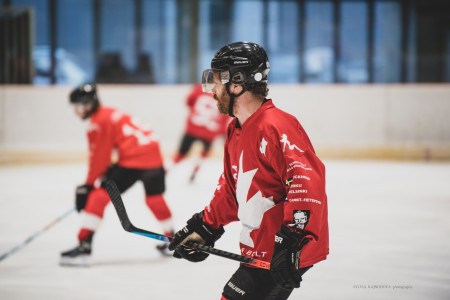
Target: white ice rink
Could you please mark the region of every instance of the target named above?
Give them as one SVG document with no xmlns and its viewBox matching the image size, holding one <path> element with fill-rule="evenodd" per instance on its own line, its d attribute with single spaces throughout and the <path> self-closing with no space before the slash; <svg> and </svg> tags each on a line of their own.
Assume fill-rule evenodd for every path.
<svg viewBox="0 0 450 300">
<path fill-rule="evenodd" d="M 327 168 L 327 190 L 329 199 L 330 257 L 306 273 L 301 288 L 294 291 L 290 299 L 339 299 L 346 300 L 377 299 L 450 299 L 450 163 L 421 163 L 354 161 L 325 161 Z M 94 299 L 122 300 L 159 299 L 219 299 L 224 284 L 238 266 L 237 262 L 211 256 L 204 262 L 195 264 L 171 258 L 162 258 L 154 248 L 158 241 L 124 232 L 112 206 L 108 206 L 102 225 L 94 240 L 93 265 L 87 268 L 63 268 L 58 265 L 59 253 L 75 246 L 79 222 L 78 215 L 74 213 L 38 237 L 24 248 L 0 262 L 0 300 L 27 299 L 49 300 Z M 0 172 L 0 255 L 21 242 L 73 206 L 74 187 L 84 179 L 86 168 L 84 164 L 1 167 Z M 195 184 L 189 185 L 188 179 L 192 161 L 183 163 L 169 173 L 167 180 L 167 200 L 173 211 L 176 227 L 180 228 L 192 214 L 201 210 L 209 201 L 221 169 L 220 160 L 209 160 L 204 165 Z M 138 227 L 159 231 L 158 225 L 144 203 L 142 185 L 136 185 L 123 195 L 130 217 Z M 238 253 L 239 223 L 228 225 L 225 234 L 215 247 Z"/>
</svg>

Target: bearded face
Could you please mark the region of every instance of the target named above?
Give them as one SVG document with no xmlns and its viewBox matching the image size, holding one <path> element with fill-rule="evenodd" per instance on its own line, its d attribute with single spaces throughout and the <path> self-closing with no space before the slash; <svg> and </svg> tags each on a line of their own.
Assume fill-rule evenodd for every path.
<svg viewBox="0 0 450 300">
<path fill-rule="evenodd" d="M 215 85 L 213 89 L 212 90 L 214 97 L 214 98 L 217 102 L 217 106 L 220 113 L 226 115 L 228 115 L 229 111 L 230 97 L 226 91 L 226 86 L 222 83 L 220 79 L 220 76 L 217 72 L 214 76 Z"/>
<path fill-rule="evenodd" d="M 226 92 L 223 88 L 220 95 L 214 94 L 214 98 L 217 102 L 217 106 L 220 113 L 226 115 L 228 115 L 229 111 L 230 98 L 228 94 Z"/>
</svg>

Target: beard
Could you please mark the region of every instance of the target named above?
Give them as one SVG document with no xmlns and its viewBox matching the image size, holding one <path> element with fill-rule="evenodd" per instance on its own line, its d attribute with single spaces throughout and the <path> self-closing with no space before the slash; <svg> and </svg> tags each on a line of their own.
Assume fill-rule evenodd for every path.
<svg viewBox="0 0 450 300">
<path fill-rule="evenodd" d="M 230 98 L 228 94 L 227 94 L 224 90 L 220 96 L 214 94 L 214 98 L 217 102 L 217 107 L 220 113 L 226 115 L 230 114 L 229 113 Z"/>
</svg>

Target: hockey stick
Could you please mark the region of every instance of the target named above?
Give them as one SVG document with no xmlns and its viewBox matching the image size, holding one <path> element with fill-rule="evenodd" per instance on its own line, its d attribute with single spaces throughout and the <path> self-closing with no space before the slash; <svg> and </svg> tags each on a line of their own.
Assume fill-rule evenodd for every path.
<svg viewBox="0 0 450 300">
<path fill-rule="evenodd" d="M 75 209 L 76 208 L 71 208 L 63 214 L 51 222 L 42 229 L 33 234 L 20 244 L 14 247 L 0 256 L 0 262 L 14 253 L 21 249 L 37 237 L 62 220 L 72 213 Z"/>
<path fill-rule="evenodd" d="M 108 180 L 104 185 L 118 215 L 120 221 L 125 231 L 139 235 L 166 242 L 170 242 L 174 238 L 160 234 L 135 227 L 131 222 L 128 216 L 119 191 L 114 181 Z M 189 246 L 196 250 L 237 261 L 263 269 L 270 269 L 270 263 L 260 260 L 246 257 L 233 253 L 211 247 L 194 243 L 189 244 Z"/>
</svg>

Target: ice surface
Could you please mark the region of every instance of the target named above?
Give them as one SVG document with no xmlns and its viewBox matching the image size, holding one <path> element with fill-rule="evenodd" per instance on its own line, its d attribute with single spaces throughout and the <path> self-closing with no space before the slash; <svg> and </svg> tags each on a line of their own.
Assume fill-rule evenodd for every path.
<svg viewBox="0 0 450 300">
<path fill-rule="evenodd" d="M 415 163 L 352 161 L 325 161 L 327 168 L 327 188 L 329 200 L 330 256 L 305 274 L 301 289 L 294 291 L 290 299 L 450 299 L 450 163 Z M 195 264 L 172 258 L 162 258 L 154 248 L 158 241 L 127 233 L 122 229 L 113 207 L 108 206 L 102 225 L 95 238 L 92 266 L 87 268 L 63 268 L 58 265 L 59 253 L 76 245 L 79 217 L 74 213 L 38 237 L 24 248 L 0 262 L 0 300 L 22 299 L 52 300 L 91 299 L 131 299 L 219 299 L 223 286 L 238 266 L 237 262 L 211 256 L 204 262 Z M 45 226 L 72 206 L 75 186 L 85 178 L 85 164 L 68 164 L 64 165 L 0 167 L 0 255 Z M 180 228 L 192 214 L 199 211 L 209 202 L 222 168 L 221 161 L 212 159 L 205 162 L 194 184 L 189 184 L 189 176 L 194 162 L 189 160 L 172 169 L 167 176 L 167 200 L 173 211 L 176 227 Z M 137 184 L 123 195 L 128 212 L 135 225 L 159 232 L 159 225 L 145 206 L 142 186 Z M 215 247 L 238 253 L 239 223 L 228 225 L 225 234 L 217 243 Z"/>
</svg>

